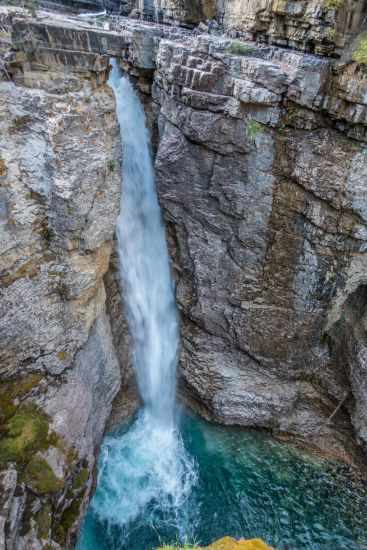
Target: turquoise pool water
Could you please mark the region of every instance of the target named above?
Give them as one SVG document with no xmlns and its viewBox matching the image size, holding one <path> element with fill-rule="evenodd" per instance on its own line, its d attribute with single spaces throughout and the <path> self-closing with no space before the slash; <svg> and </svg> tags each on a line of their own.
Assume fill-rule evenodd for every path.
<svg viewBox="0 0 367 550">
<path fill-rule="evenodd" d="M 356 550 L 367 549 L 367 485 L 350 479 L 344 466 L 309 456 L 290 446 L 278 443 L 264 433 L 221 427 L 210 424 L 186 412 L 180 418 L 180 430 L 186 451 L 193 459 L 197 477 L 190 494 L 179 504 L 166 502 L 162 505 L 153 499 L 127 521 L 112 513 L 113 521 L 108 521 L 99 515 L 99 506 L 106 506 L 106 490 L 109 486 L 102 469 L 97 490 L 90 507 L 81 534 L 77 550 L 151 550 L 160 544 L 173 542 L 184 539 L 204 545 L 224 535 L 239 537 L 261 537 L 279 550 L 342 550 Z M 133 452 L 128 434 L 135 427 L 130 423 L 106 438 L 105 447 L 115 438 L 124 438 L 127 443 L 118 450 L 126 456 Z M 145 490 L 145 480 L 141 479 L 132 485 L 129 473 L 121 469 L 121 485 L 127 489 L 125 506 L 129 506 L 130 491 Z M 117 510 L 120 503 L 115 500 L 117 494 L 111 494 L 111 509 Z M 110 460 L 120 460 L 115 455 Z"/>
</svg>

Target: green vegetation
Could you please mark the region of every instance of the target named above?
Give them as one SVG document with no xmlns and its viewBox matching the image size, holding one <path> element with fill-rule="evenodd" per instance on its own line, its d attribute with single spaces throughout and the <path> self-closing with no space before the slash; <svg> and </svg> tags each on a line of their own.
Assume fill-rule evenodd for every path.
<svg viewBox="0 0 367 550">
<path fill-rule="evenodd" d="M 259 133 L 264 131 L 264 129 L 262 125 L 256 121 L 252 119 L 248 121 L 246 129 L 247 135 L 250 139 L 255 140 L 256 137 Z"/>
<path fill-rule="evenodd" d="M 343 5 L 344 1 L 345 0 L 324 0 L 324 4 L 327 9 L 338 9 Z"/>
<path fill-rule="evenodd" d="M 11 461 L 19 464 L 23 479 L 35 492 L 41 494 L 54 492 L 63 488 L 64 482 L 58 479 L 46 461 L 37 452 L 46 450 L 50 447 L 56 447 L 65 457 L 67 464 L 71 465 L 77 461 L 78 456 L 75 450 L 66 446 L 65 441 L 54 432 L 49 430 L 49 418 L 46 413 L 34 404 L 20 402 L 43 380 L 40 374 L 33 373 L 25 377 L 0 384 L 0 465 Z"/>
<path fill-rule="evenodd" d="M 68 358 L 68 354 L 64 351 L 59 351 L 57 354 L 58 357 L 60 361 L 66 361 Z"/>
<path fill-rule="evenodd" d="M 183 543 L 178 541 L 178 538 L 177 541 L 173 543 L 169 544 L 161 544 L 163 545 L 156 550 L 202 550 L 201 548 L 196 541 L 195 541 L 191 543 L 187 542 L 187 541 Z"/>
<path fill-rule="evenodd" d="M 49 503 L 45 503 L 39 511 L 34 517 L 37 527 L 37 531 L 39 538 L 43 539 L 47 539 L 51 528 L 52 518 L 52 511 L 51 507 Z"/>
<path fill-rule="evenodd" d="M 52 528 L 53 515 L 52 510 L 52 498 L 58 493 L 64 490 L 66 481 L 57 477 L 47 460 L 42 456 L 42 452 L 52 447 L 58 449 L 64 456 L 66 465 L 71 469 L 75 468 L 79 460 L 78 454 L 74 448 L 69 447 L 63 439 L 55 432 L 49 429 L 50 420 L 47 414 L 35 404 L 25 401 L 40 383 L 43 378 L 40 374 L 33 373 L 22 378 L 7 381 L 0 383 L 0 468 L 8 462 L 16 463 L 20 482 L 24 483 L 30 490 L 27 497 L 26 508 L 23 524 L 24 535 L 30 528 L 33 517 L 38 536 L 43 540 L 47 539 Z M 85 488 L 89 475 L 88 463 L 86 461 L 81 464 L 67 493 L 68 508 L 63 512 L 56 530 L 61 543 L 65 547 L 70 528 L 74 525 L 79 516 Z M 42 496 L 41 507 L 35 512 L 33 505 L 35 495 Z"/>
<path fill-rule="evenodd" d="M 361 34 L 358 41 L 357 46 L 352 55 L 352 59 L 358 63 L 360 64 L 367 65 L 367 34 L 366 32 L 362 34 Z"/>
<path fill-rule="evenodd" d="M 55 528 L 55 539 L 63 546 L 66 544 L 68 532 L 73 526 L 79 517 L 80 513 L 80 509 L 82 501 L 81 497 L 74 500 L 70 506 L 64 511 L 61 517 L 59 524 Z"/>
<path fill-rule="evenodd" d="M 47 462 L 47 461 L 38 455 L 35 455 L 30 461 L 27 466 L 22 477 L 24 481 L 36 494 L 56 493 L 64 487 L 64 481 L 56 477 L 52 469 Z"/>
<path fill-rule="evenodd" d="M 200 547 L 196 546 L 194 546 L 187 544 L 183 544 L 185 545 L 176 546 L 178 545 L 165 545 L 161 547 L 158 549 L 156 550 L 201 550 Z"/>
<path fill-rule="evenodd" d="M 14 401 L 24 398 L 32 389 L 38 385 L 42 378 L 41 375 L 34 373 L 19 379 L 0 383 L 0 434 L 4 433 L 5 429 L 4 425 L 7 421 L 15 412 L 17 407 Z"/>
<path fill-rule="evenodd" d="M 110 159 L 107 163 L 107 167 L 109 172 L 111 173 L 115 171 L 117 168 L 117 161 L 113 159 Z"/>
<path fill-rule="evenodd" d="M 79 491 L 77 490 L 79 490 L 85 486 L 89 478 L 89 471 L 88 467 L 83 467 L 80 471 L 76 476 L 73 483 L 73 490 Z"/>
<path fill-rule="evenodd" d="M 247 55 L 252 52 L 255 49 L 251 47 L 238 40 L 233 40 L 227 49 L 227 52 L 236 55 Z"/>
<path fill-rule="evenodd" d="M 46 415 L 33 405 L 25 405 L 20 407 L 14 412 L 8 406 L 8 411 L 12 415 L 1 428 L 4 436 L 0 441 L 0 463 L 3 462 L 13 461 L 23 463 L 30 460 L 35 451 L 47 448 L 47 440 L 49 423 Z"/>
<path fill-rule="evenodd" d="M 336 29 L 334 28 L 330 28 L 327 33 L 327 39 L 331 42 L 335 42 L 335 41 L 337 34 Z"/>
<path fill-rule="evenodd" d="M 173 544 L 163 545 L 159 548 L 156 550 L 201 550 L 201 548 L 195 544 L 185 543 L 175 543 Z"/>
</svg>

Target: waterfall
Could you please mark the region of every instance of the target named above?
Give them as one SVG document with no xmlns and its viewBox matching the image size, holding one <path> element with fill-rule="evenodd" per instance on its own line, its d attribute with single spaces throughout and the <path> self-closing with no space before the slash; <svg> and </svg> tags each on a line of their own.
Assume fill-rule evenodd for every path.
<svg viewBox="0 0 367 550">
<path fill-rule="evenodd" d="M 175 403 L 175 390 L 176 368 L 179 339 L 178 326 L 173 284 L 171 278 L 165 232 L 155 189 L 154 175 L 149 146 L 149 137 L 145 122 L 144 110 L 127 77 L 121 78 L 118 69 L 115 64 L 109 81 L 116 95 L 117 113 L 122 135 L 123 153 L 123 171 L 120 213 L 117 223 L 118 248 L 121 274 L 129 327 L 133 339 L 134 363 L 139 389 L 147 412 L 157 425 L 172 425 Z"/>
<path fill-rule="evenodd" d="M 135 422 L 123 433 L 107 436 L 101 450 L 97 491 L 92 503 L 93 512 L 109 524 L 126 529 L 129 523 L 140 516 L 153 523 L 167 516 L 171 525 L 174 516 L 178 533 L 187 533 L 189 522 L 183 516 L 184 505 L 197 478 L 193 461 L 186 453 L 177 425 L 176 412 L 176 369 L 179 341 L 178 321 L 164 228 L 155 188 L 154 172 L 150 152 L 148 131 L 145 125 L 144 110 L 128 78 L 122 77 L 115 62 L 109 81 L 116 97 L 117 114 L 120 125 L 123 161 L 120 214 L 117 225 L 118 248 L 120 263 L 120 273 L 128 323 L 133 342 L 133 361 L 139 389 L 144 405 Z"/>
</svg>

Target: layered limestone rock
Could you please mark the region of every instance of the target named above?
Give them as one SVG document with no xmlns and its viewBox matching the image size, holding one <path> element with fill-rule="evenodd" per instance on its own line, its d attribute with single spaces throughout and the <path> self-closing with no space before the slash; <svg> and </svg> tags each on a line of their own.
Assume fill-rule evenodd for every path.
<svg viewBox="0 0 367 550">
<path fill-rule="evenodd" d="M 293 48 L 324 55 L 340 55 L 343 49 L 352 37 L 361 30 L 366 13 L 366 7 L 363 0 L 314 0 L 310 1 L 300 0 L 183 0 L 135 0 L 135 9 L 141 14 L 160 19 L 168 23 L 181 24 L 194 26 L 209 21 L 215 22 L 218 27 L 232 35 Z"/>
<path fill-rule="evenodd" d="M 340 51 L 354 33 L 358 32 L 361 26 L 366 9 L 363 0 L 314 0 L 308 1 L 294 0 L 219 0 L 219 15 L 225 28 L 233 30 L 251 39 L 261 39 L 270 43 L 327 55 Z"/>
<path fill-rule="evenodd" d="M 69 548 L 91 491 L 95 458 L 120 380 L 120 370 L 113 343 L 109 319 L 106 314 L 104 276 L 108 269 L 120 195 L 119 138 L 113 95 L 105 82 L 107 60 L 74 57 L 69 64 L 59 53 L 30 51 L 25 41 L 16 56 L 9 56 L 0 83 L 0 273 L 0 354 L 1 358 L 0 411 L 0 486 L 1 500 L 0 523 L 0 547 L 10 549 Z"/>
<path fill-rule="evenodd" d="M 365 314 L 367 211 L 365 184 L 367 166 L 365 69 L 355 63 L 344 64 L 292 51 L 241 43 L 241 54 L 233 55 L 239 44 L 203 35 L 190 43 L 161 41 L 152 95 L 160 108 L 159 120 L 160 136 L 156 165 L 159 195 L 165 214 L 177 278 L 177 296 L 182 314 L 182 374 L 185 391 L 200 412 L 222 423 L 265 428 L 293 435 L 345 459 L 353 449 L 353 433 L 366 449 L 365 384 Z M 336 350 L 336 345 L 343 346 L 343 360 Z"/>
</svg>

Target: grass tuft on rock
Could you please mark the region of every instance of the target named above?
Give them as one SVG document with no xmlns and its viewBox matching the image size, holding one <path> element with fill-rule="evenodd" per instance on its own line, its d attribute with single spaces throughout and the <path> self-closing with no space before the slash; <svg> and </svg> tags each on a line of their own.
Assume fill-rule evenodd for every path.
<svg viewBox="0 0 367 550">
<path fill-rule="evenodd" d="M 256 136 L 260 133 L 264 131 L 263 127 L 260 123 L 255 120 L 249 120 L 247 124 L 246 131 L 247 135 L 250 139 L 255 140 Z"/>
<path fill-rule="evenodd" d="M 52 524 L 52 509 L 50 503 L 45 503 L 37 513 L 34 518 L 36 525 L 38 537 L 42 539 L 47 539 L 49 536 Z"/>
<path fill-rule="evenodd" d="M 56 477 L 52 469 L 44 458 L 38 455 L 35 455 L 26 466 L 23 476 L 23 480 L 26 484 L 29 487 L 37 494 L 41 495 L 49 493 L 54 493 L 60 491 L 64 486 L 64 481 Z"/>
<path fill-rule="evenodd" d="M 0 463 L 12 461 L 23 463 L 29 461 L 34 452 L 47 448 L 47 441 L 49 424 L 47 416 L 34 405 L 25 405 L 18 408 L 15 412 L 2 427 L 3 437 L 0 441 Z"/>
<path fill-rule="evenodd" d="M 67 540 L 67 536 L 70 530 L 74 525 L 79 518 L 80 514 L 80 510 L 82 501 L 82 497 L 74 500 L 70 506 L 63 512 L 59 523 L 55 529 L 55 538 L 61 545 L 65 545 Z"/>
<path fill-rule="evenodd" d="M 82 467 L 80 471 L 76 476 L 73 482 L 73 490 L 78 491 L 83 488 L 84 488 L 88 481 L 89 477 L 89 471 L 88 467 Z"/>
</svg>

